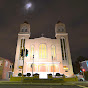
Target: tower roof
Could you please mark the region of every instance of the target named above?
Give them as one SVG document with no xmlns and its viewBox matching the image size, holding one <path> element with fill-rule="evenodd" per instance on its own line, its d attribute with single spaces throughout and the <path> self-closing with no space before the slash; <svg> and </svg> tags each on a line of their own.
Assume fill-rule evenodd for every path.
<svg viewBox="0 0 88 88">
<path fill-rule="evenodd" d="M 25 20 L 24 23 L 28 24 L 27 20 L 26 22 Z"/>
<path fill-rule="evenodd" d="M 58 21 L 57 24 L 59 23 L 63 23 L 60 21 Z"/>
</svg>

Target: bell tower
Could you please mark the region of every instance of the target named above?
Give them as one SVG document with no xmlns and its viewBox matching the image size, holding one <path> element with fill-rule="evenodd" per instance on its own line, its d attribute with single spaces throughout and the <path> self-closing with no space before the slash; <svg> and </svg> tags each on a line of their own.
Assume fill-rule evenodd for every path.
<svg viewBox="0 0 88 88">
<path fill-rule="evenodd" d="M 61 58 L 63 65 L 63 72 L 64 74 L 68 74 L 68 71 L 72 76 L 73 72 L 72 64 L 71 57 L 70 50 L 68 38 L 68 33 L 66 33 L 66 29 L 65 24 L 60 21 L 59 20 L 55 26 L 55 36 L 58 41 L 58 42 L 60 46 L 60 48 L 61 52 L 60 50 L 61 54 Z"/>
<path fill-rule="evenodd" d="M 23 59 L 23 55 L 21 55 L 22 49 L 24 54 L 24 50 L 26 49 L 26 44 L 27 46 L 26 41 L 30 40 L 29 39 L 30 35 L 30 24 L 27 24 L 29 23 L 25 21 L 24 23 L 20 25 L 20 32 L 18 33 L 18 37 L 16 50 L 15 61 L 14 68 L 14 72 L 13 76 L 17 75 L 15 76 L 19 75 L 17 74 L 22 72 L 22 69 L 19 68 L 19 66 L 23 66 L 24 62 L 23 64 L 24 57 Z"/>
<path fill-rule="evenodd" d="M 65 34 L 66 32 L 65 24 L 60 21 L 59 20 L 55 26 L 55 37 L 57 38 L 59 34 Z"/>
<path fill-rule="evenodd" d="M 23 24 L 20 25 L 20 32 L 18 33 L 18 35 L 22 35 L 22 37 L 26 35 L 29 35 L 28 37 L 30 37 L 30 24 L 28 24 L 28 22 L 25 21 Z M 27 37 L 27 36 L 26 36 Z"/>
</svg>

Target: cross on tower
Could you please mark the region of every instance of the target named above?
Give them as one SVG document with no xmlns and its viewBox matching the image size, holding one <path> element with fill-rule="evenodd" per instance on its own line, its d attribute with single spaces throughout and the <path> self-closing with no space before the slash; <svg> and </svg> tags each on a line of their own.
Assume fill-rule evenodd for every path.
<svg viewBox="0 0 88 88">
<path fill-rule="evenodd" d="M 42 37 L 44 36 L 43 32 L 42 35 L 41 33 Z"/>
</svg>

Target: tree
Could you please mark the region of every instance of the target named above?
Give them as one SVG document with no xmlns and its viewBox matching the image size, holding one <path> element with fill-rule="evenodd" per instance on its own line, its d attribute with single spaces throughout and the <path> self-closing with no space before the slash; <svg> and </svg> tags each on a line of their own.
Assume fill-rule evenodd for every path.
<svg viewBox="0 0 88 88">
<path fill-rule="evenodd" d="M 79 73 L 80 71 L 80 63 L 78 63 L 86 60 L 88 60 L 88 58 L 81 56 L 79 56 L 73 64 L 73 70 L 75 74 Z"/>
</svg>

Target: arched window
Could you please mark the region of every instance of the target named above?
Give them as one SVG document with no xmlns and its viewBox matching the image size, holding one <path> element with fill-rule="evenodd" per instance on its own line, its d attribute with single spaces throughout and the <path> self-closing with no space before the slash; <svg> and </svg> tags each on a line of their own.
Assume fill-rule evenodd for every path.
<svg viewBox="0 0 88 88">
<path fill-rule="evenodd" d="M 66 45 L 65 38 L 63 37 L 61 37 L 60 41 L 61 45 L 62 57 L 63 60 L 67 60 L 66 49 Z"/>
<path fill-rule="evenodd" d="M 24 32 L 24 29 L 22 29 L 22 32 Z"/>
<path fill-rule="evenodd" d="M 32 44 L 31 48 L 31 52 L 30 55 L 31 59 L 33 59 L 34 51 L 34 46 Z"/>
<path fill-rule="evenodd" d="M 25 29 L 25 32 L 27 32 L 27 29 Z"/>
<path fill-rule="evenodd" d="M 51 48 L 51 53 L 54 59 L 55 59 L 56 55 L 56 49 L 54 45 L 52 45 Z"/>
<path fill-rule="evenodd" d="M 39 49 L 39 58 L 46 58 L 47 56 L 46 49 L 46 45 L 44 44 L 40 44 Z"/>
<path fill-rule="evenodd" d="M 25 39 L 21 39 L 20 51 L 20 59 L 22 57 L 23 58 L 25 47 Z"/>
</svg>

